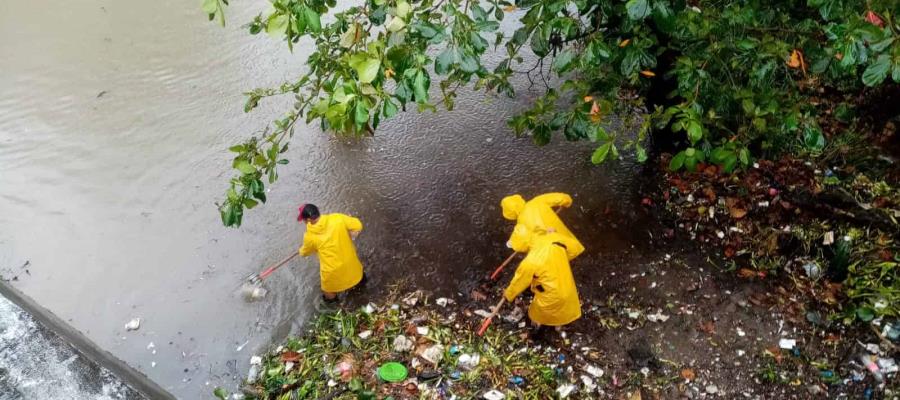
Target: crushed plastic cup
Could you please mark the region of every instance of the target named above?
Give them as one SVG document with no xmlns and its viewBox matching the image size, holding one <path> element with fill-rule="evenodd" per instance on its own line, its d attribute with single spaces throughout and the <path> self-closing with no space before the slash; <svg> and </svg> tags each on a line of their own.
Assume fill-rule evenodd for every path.
<svg viewBox="0 0 900 400">
<path fill-rule="evenodd" d="M 486 400 L 504 400 L 506 396 L 505 395 L 505 394 L 497 390 L 490 390 L 482 395 L 482 398 Z"/>
<path fill-rule="evenodd" d="M 779 347 L 782 349 L 790 350 L 796 347 L 796 340 L 794 339 L 789 339 L 783 338 L 779 340 Z"/>
</svg>

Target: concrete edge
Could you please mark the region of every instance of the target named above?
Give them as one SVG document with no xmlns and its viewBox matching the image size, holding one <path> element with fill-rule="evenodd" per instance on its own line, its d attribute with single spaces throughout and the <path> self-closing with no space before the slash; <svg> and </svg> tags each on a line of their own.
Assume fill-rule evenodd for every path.
<svg viewBox="0 0 900 400">
<path fill-rule="evenodd" d="M 6 282 L 0 280 L 0 293 L 5 297 L 29 313 L 32 317 L 51 331 L 64 339 L 74 347 L 76 351 L 110 371 L 134 389 L 142 393 L 150 399 L 176 399 L 175 397 L 145 375 L 102 348 L 88 338 L 82 333 L 67 323 L 23 293 Z"/>
</svg>

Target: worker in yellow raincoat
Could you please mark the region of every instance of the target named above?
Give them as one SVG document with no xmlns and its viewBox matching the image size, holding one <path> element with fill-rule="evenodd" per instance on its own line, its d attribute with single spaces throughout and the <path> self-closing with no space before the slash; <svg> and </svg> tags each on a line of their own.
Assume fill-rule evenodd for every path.
<svg viewBox="0 0 900 400">
<path fill-rule="evenodd" d="M 578 241 L 574 235 L 565 225 L 554 210 L 554 208 L 569 208 L 572 203 L 572 198 L 567 193 L 547 193 L 535 197 L 527 202 L 521 195 L 517 194 L 505 197 L 500 201 L 504 218 L 517 222 L 506 245 L 515 251 L 522 253 L 526 252 L 533 233 L 538 230 L 559 233 L 572 239 Z"/>
<path fill-rule="evenodd" d="M 300 209 L 299 222 L 306 221 L 307 229 L 303 239 L 302 245 L 299 250 L 299 254 L 305 257 L 317 252 L 320 265 L 321 288 L 325 301 L 335 301 L 338 293 L 345 291 L 359 284 L 364 278 L 363 267 L 357 255 L 355 247 L 352 241 L 363 228 L 359 219 L 338 213 L 320 215 L 318 208 L 312 204 L 304 204 Z"/>
<path fill-rule="evenodd" d="M 513 278 L 504 293 L 505 300 L 512 303 L 518 295 L 529 287 L 534 294 L 534 298 L 528 309 L 528 316 L 535 326 L 552 326 L 556 327 L 566 325 L 581 317 L 581 306 L 569 262 L 583 252 L 584 248 L 576 239 L 558 232 L 545 233 L 539 230 L 533 234 L 527 249 L 527 254 L 517 269 Z"/>
</svg>

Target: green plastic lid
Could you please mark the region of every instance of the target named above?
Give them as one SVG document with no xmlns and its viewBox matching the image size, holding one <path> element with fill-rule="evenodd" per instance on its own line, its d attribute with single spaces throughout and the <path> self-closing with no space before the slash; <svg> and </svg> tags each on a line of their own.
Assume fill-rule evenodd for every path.
<svg viewBox="0 0 900 400">
<path fill-rule="evenodd" d="M 378 368 L 377 372 L 380 378 L 387 382 L 399 382 L 404 380 L 407 378 L 408 372 L 405 366 L 397 362 L 389 362 L 384 364 Z"/>
</svg>

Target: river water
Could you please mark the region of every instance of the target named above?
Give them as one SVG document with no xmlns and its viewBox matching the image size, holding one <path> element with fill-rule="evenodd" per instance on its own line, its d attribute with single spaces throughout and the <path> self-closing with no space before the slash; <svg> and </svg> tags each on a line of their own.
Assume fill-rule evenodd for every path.
<svg viewBox="0 0 900 400">
<path fill-rule="evenodd" d="M 260 129 L 286 105 L 267 102 L 251 114 L 243 114 L 243 90 L 276 84 L 301 72 L 306 46 L 289 53 L 286 47 L 264 36 L 250 36 L 239 26 L 265 7 L 265 1 L 238 1 L 229 9 L 226 29 L 207 22 L 196 1 L 33 0 L 0 2 L 0 200 L 0 276 L 99 344 L 181 398 L 205 398 L 217 384 L 233 387 L 246 372 L 250 355 L 303 325 L 318 294 L 318 275 L 313 260 L 295 261 L 271 277 L 265 301 L 247 304 L 233 291 L 243 277 L 295 251 L 302 231 L 296 222 L 297 204 L 315 202 L 324 212 L 339 211 L 359 216 L 367 227 L 357 242 L 370 277 L 369 287 L 355 296 L 363 299 L 403 277 L 418 286 L 447 294 L 466 293 L 508 253 L 502 244 L 508 226 L 499 213 L 499 199 L 517 191 L 529 197 L 546 191 L 565 191 L 575 196 L 575 206 L 563 215 L 588 248 L 578 284 L 590 289 L 594 269 L 615 266 L 615 257 L 646 234 L 633 221 L 638 166 L 623 162 L 596 168 L 589 163 L 591 144 L 558 142 L 541 149 L 513 136 L 504 121 L 532 95 L 526 87 L 517 101 L 475 93 L 460 96 L 455 112 L 417 114 L 414 110 L 383 124 L 375 138 L 356 141 L 336 140 L 314 126 L 301 128 L 296 135 L 278 183 L 270 189 L 268 204 L 248 213 L 240 230 L 222 228 L 214 202 L 221 198 L 231 173 L 228 146 Z M 133 318 L 143 319 L 139 331 L 125 331 L 124 325 Z"/>
<path fill-rule="evenodd" d="M 62 339 L 37 322 L 26 312 L 0 295 L 0 400 L 57 399 L 101 400 L 136 400 L 145 398 L 113 376 L 111 372 L 83 356 Z"/>
</svg>

